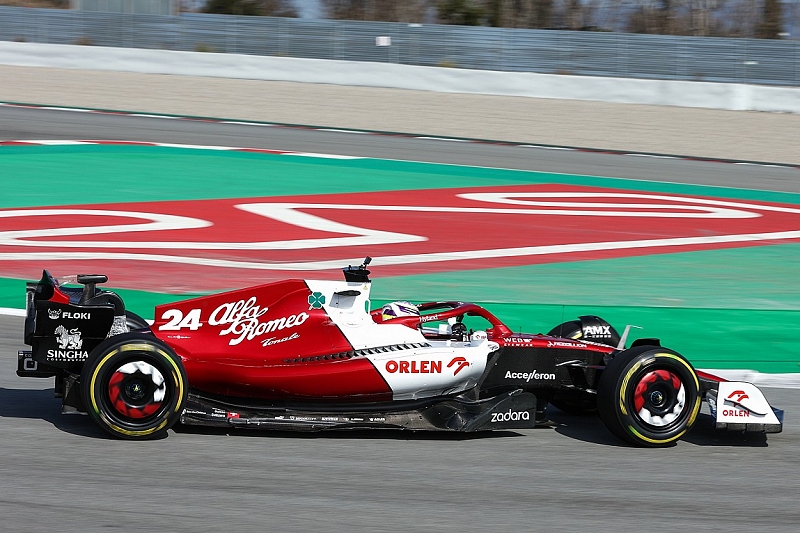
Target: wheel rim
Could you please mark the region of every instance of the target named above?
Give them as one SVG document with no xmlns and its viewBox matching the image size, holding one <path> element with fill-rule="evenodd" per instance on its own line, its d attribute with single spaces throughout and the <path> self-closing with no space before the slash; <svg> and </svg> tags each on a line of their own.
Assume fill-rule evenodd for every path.
<svg viewBox="0 0 800 533">
<path fill-rule="evenodd" d="M 142 422 L 159 412 L 166 403 L 167 391 L 166 381 L 161 371 L 150 363 L 139 360 L 126 362 L 113 371 L 108 383 L 108 397 L 110 405 L 117 415 L 125 419 L 137 422 Z"/>
<path fill-rule="evenodd" d="M 686 398 L 686 389 L 682 380 L 677 374 L 669 370 L 661 369 L 645 373 L 638 382 L 634 390 L 633 399 L 634 411 L 642 423 L 657 430 L 662 430 L 670 428 L 681 421 L 687 405 Z"/>
</svg>

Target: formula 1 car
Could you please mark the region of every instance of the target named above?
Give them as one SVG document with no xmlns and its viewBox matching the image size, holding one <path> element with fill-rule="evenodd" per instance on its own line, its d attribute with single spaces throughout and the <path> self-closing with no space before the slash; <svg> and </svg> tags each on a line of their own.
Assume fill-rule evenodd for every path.
<svg viewBox="0 0 800 533">
<path fill-rule="evenodd" d="M 85 412 L 104 430 L 119 438 L 143 439 L 161 436 L 176 423 L 213 426 L 308 431 L 373 428 L 470 432 L 488 430 L 532 428 L 545 423 L 548 403 L 566 411 L 597 411 L 610 432 L 631 444 L 652 447 L 667 446 L 682 437 L 695 423 L 703 398 L 708 402 L 717 428 L 780 433 L 784 412 L 772 408 L 754 384 L 728 381 L 696 370 L 684 357 L 653 339 L 638 339 L 626 347 L 629 328 L 621 335 L 600 317 L 586 316 L 557 326 L 547 334 L 514 333 L 485 308 L 466 302 L 391 303 L 371 311 L 368 257 L 363 265 L 344 268 L 345 281 L 288 280 L 157 306 L 153 325 L 127 310 L 118 294 L 97 287 L 108 280 L 104 275 L 79 275 L 75 279 L 82 287 L 68 286 L 45 270 L 39 283 L 28 283 L 24 340 L 32 349 L 19 352 L 17 375 L 25 377 L 55 377 L 55 394 L 62 399 L 62 412 Z"/>
</svg>

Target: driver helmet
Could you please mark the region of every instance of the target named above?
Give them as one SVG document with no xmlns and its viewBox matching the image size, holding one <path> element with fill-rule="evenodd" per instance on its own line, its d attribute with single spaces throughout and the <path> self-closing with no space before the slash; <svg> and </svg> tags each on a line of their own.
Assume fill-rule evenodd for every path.
<svg viewBox="0 0 800 533">
<path fill-rule="evenodd" d="M 385 321 L 400 317 L 414 316 L 419 317 L 420 313 L 417 306 L 407 301 L 396 301 L 384 305 L 382 309 L 382 319 Z"/>
</svg>

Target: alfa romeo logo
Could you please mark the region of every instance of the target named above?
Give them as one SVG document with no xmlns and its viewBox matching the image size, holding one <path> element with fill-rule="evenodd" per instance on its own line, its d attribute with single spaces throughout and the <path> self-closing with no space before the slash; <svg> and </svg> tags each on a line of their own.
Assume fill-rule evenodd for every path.
<svg viewBox="0 0 800 533">
<path fill-rule="evenodd" d="M 308 298 L 308 302 L 311 309 L 320 309 L 324 305 L 326 301 L 326 297 L 320 292 L 313 292 Z"/>
</svg>

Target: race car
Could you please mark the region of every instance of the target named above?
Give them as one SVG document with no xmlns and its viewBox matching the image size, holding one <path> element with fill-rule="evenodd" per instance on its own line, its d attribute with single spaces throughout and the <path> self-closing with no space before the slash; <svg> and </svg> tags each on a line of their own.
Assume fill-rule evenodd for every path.
<svg viewBox="0 0 800 533">
<path fill-rule="evenodd" d="M 154 324 L 129 311 L 116 293 L 97 286 L 108 281 L 105 275 L 84 275 L 58 280 L 45 270 L 39 282 L 28 283 L 24 340 L 32 349 L 19 352 L 17 374 L 24 377 L 55 377 L 55 392 L 62 402 L 62 412 L 84 412 L 110 435 L 127 439 L 146 439 L 162 436 L 175 424 L 309 431 L 374 428 L 468 432 L 530 428 L 548 424 L 546 411 L 549 404 L 568 412 L 597 412 L 611 433 L 631 444 L 649 447 L 671 446 L 695 424 L 703 398 L 707 401 L 718 429 L 774 433 L 782 431 L 783 411 L 771 407 L 760 390 L 750 383 L 728 381 L 694 369 L 686 358 L 652 338 L 640 338 L 627 345 L 630 326 L 622 334 L 600 317 L 586 316 L 558 325 L 546 334 L 516 333 L 481 305 L 459 301 L 414 303 L 399 301 L 371 309 L 369 257 L 361 265 L 344 267 L 344 281 L 287 280 L 156 306 Z"/>
</svg>

